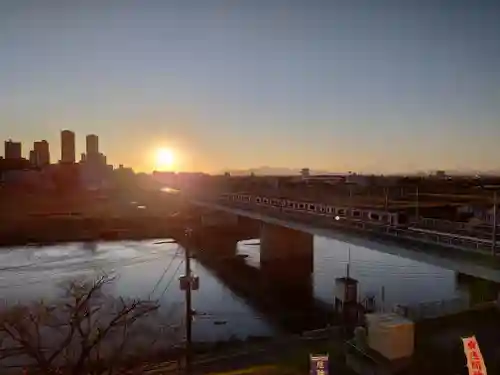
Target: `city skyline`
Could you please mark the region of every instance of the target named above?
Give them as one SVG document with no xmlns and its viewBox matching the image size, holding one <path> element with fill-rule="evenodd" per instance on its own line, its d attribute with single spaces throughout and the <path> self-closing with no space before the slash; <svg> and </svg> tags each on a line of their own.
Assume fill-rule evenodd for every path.
<svg viewBox="0 0 500 375">
<path fill-rule="evenodd" d="M 22 142 L 9 138 L 4 141 L 4 148 L 3 155 L 0 153 L 0 159 L 5 159 L 14 160 L 23 159 L 30 162 L 30 164 L 37 166 L 45 166 L 51 164 L 74 164 L 83 162 L 100 163 L 103 161 L 106 165 L 106 155 L 100 152 L 99 143 L 99 136 L 95 134 L 86 134 L 84 138 L 86 152 L 80 154 L 81 158 L 79 162 L 77 158 L 78 155 L 76 145 L 79 136 L 73 131 L 69 129 L 64 129 L 59 132 L 60 140 L 58 150 L 45 139 L 34 140 L 30 143 L 32 147 L 27 146 Z M 57 153 L 60 157 L 53 162 L 50 157 Z"/>
<path fill-rule="evenodd" d="M 320 1 L 303 2 L 255 2 L 240 4 L 224 1 L 171 2 L 167 4 L 153 0 L 137 3 L 126 0 L 115 6 L 106 1 L 78 5 L 22 0 L 0 4 L 0 46 L 5 56 L 0 63 L 0 98 L 0 137 L 31 145 L 34 140 L 47 139 L 54 160 L 60 147 L 59 130 L 72 129 L 77 135 L 75 155 L 85 152 L 85 134 L 98 134 L 112 165 L 123 164 L 145 172 L 155 170 L 154 152 L 161 147 L 174 150 L 177 170 L 215 172 L 255 168 L 261 166 L 383 173 L 415 172 L 421 170 L 499 170 L 500 94 L 499 6 L 489 1 L 450 1 L 428 4 L 410 0 L 399 6 L 387 1 L 374 2 L 363 1 L 350 5 Z M 24 158 L 29 148 L 23 147 Z"/>
</svg>

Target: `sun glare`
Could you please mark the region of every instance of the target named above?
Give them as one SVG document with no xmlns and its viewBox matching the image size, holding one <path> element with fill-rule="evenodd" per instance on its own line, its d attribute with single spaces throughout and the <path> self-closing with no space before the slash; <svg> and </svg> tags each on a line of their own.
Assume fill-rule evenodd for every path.
<svg viewBox="0 0 500 375">
<path fill-rule="evenodd" d="M 164 169 L 171 169 L 174 167 L 175 161 L 175 157 L 174 153 L 171 149 L 165 148 L 161 148 L 156 151 L 156 164 L 157 168 Z"/>
</svg>

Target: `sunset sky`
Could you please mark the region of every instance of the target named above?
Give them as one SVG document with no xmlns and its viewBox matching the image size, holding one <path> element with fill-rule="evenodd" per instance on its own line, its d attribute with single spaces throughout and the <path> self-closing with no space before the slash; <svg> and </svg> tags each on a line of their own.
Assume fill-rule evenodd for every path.
<svg viewBox="0 0 500 375">
<path fill-rule="evenodd" d="M 112 164 L 124 164 L 146 172 L 154 168 L 153 154 L 158 147 L 172 148 L 176 156 L 176 169 L 215 172 L 226 168 L 241 169 L 265 165 L 279 167 L 307 167 L 332 171 L 389 172 L 456 168 L 500 169 L 500 7 L 496 1 L 378 0 L 314 0 L 292 1 L 268 0 L 124 0 L 118 1 L 96 0 L 14 0 L 0 2 L 0 139 L 22 140 L 25 155 L 34 140 L 47 139 L 51 145 L 52 161 L 60 158 L 59 130 L 67 128 L 77 132 L 79 153 L 84 151 L 84 135 L 98 133 L 102 149 Z"/>
</svg>

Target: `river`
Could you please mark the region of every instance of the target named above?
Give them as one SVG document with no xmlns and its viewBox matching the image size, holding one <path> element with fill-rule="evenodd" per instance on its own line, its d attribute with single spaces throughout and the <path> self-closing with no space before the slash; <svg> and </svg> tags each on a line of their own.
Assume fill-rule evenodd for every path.
<svg viewBox="0 0 500 375">
<path fill-rule="evenodd" d="M 184 273 L 184 250 L 175 243 L 163 243 L 159 240 L 100 242 L 93 245 L 73 243 L 42 247 L 20 247 L 4 248 L 0 253 L 0 294 L 7 303 L 26 302 L 41 298 L 50 299 L 57 296 L 63 283 L 71 278 L 95 275 L 104 272 L 118 276 L 111 293 L 121 296 L 159 299 L 170 323 L 182 326 L 184 294 L 179 287 L 178 277 Z M 434 266 L 331 239 L 316 237 L 314 243 L 314 295 L 325 302 L 333 302 L 334 279 L 345 275 L 347 262 L 350 257 L 350 275 L 359 281 L 359 294 L 361 298 L 372 294 L 380 303 L 382 286 L 385 290 L 385 306 L 389 308 L 397 303 L 407 304 L 453 298 L 461 293 L 455 272 Z M 194 324 L 194 340 L 213 341 L 275 334 L 277 330 L 266 317 L 251 308 L 245 301 L 234 294 L 208 270 L 193 259 L 193 271 L 200 279 L 200 289 L 193 293 L 193 306 L 197 313 Z M 246 255 L 246 262 L 257 268 L 259 264 L 259 246 L 256 240 L 238 243 L 238 253 Z"/>
</svg>

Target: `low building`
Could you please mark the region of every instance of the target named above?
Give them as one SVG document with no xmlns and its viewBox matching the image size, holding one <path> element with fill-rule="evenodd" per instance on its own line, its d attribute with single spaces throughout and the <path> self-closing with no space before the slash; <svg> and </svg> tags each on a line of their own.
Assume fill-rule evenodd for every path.
<svg viewBox="0 0 500 375">
<path fill-rule="evenodd" d="M 301 176 L 303 179 L 307 179 L 310 175 L 310 169 L 308 168 L 303 168 L 301 171 Z"/>
</svg>

